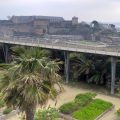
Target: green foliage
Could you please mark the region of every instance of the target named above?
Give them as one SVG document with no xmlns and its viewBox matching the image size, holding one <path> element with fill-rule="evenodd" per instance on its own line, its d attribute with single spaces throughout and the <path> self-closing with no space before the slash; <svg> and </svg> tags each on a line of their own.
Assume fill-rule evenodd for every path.
<svg viewBox="0 0 120 120">
<path fill-rule="evenodd" d="M 50 57 L 51 54 L 49 50 L 41 49 L 42 48 L 30 47 L 16 46 L 11 48 L 12 52 L 15 57 L 18 56 L 19 56 L 23 58 L 33 58 L 31 57 L 35 58 L 38 58 L 39 59 L 43 57 Z"/>
<path fill-rule="evenodd" d="M 69 102 L 64 104 L 59 108 L 60 112 L 67 114 L 71 114 L 72 113 L 80 108 L 80 105 L 76 103 L 73 101 L 74 102 Z"/>
<path fill-rule="evenodd" d="M 70 114 L 77 110 L 82 108 L 83 106 L 87 104 L 91 101 L 92 101 L 92 99 L 97 95 L 94 93 L 85 93 L 83 94 L 79 94 L 76 96 L 74 101 L 70 102 L 64 104 L 59 108 L 60 112 L 67 114 Z"/>
<path fill-rule="evenodd" d="M 13 46 L 15 47 L 11 47 L 12 53 L 13 55 L 18 56 L 19 56 L 19 55 L 24 53 L 26 49 L 24 46 Z"/>
<path fill-rule="evenodd" d="M 87 54 L 85 55 L 83 54 L 71 53 L 70 55 L 70 59 L 72 64 L 71 65 L 71 71 L 70 71 L 73 77 L 73 79 L 79 79 L 79 78 L 84 76 L 84 80 L 86 80 L 86 82 L 90 83 L 101 84 L 105 84 L 106 79 L 107 81 L 107 76 L 111 75 L 110 74 L 110 70 L 109 65 L 110 67 L 110 61 L 108 57 L 104 57 L 104 58 L 100 56 L 96 55 L 92 56 L 94 55 Z"/>
<path fill-rule="evenodd" d="M 47 60 L 48 59 L 38 59 L 32 58 L 34 59 L 20 59 L 20 63 L 15 64 L 12 68 L 9 69 L 7 73 L 5 73 L 4 78 L 0 80 L 0 87 L 3 93 L 5 100 L 6 103 L 9 104 L 16 105 L 22 109 L 23 110 L 28 106 L 34 103 L 38 103 L 42 105 L 46 102 L 48 98 L 52 98 L 53 99 L 56 97 L 57 93 L 57 91 L 53 84 L 55 84 L 59 86 L 58 89 L 60 86 L 59 81 L 61 78 L 57 73 L 57 72 L 59 69 L 59 67 L 56 62 Z M 19 88 L 19 89 L 16 88 L 20 87 Z M 12 88 L 10 87 L 13 86 Z"/>
<path fill-rule="evenodd" d="M 93 99 L 96 95 L 96 93 L 92 93 L 88 92 L 89 93 L 79 94 L 75 97 L 75 102 L 82 106 L 83 106 L 87 104 L 91 101 L 93 100 Z"/>
<path fill-rule="evenodd" d="M 92 98 L 96 97 L 97 94 L 92 92 L 88 92 L 83 94 L 85 95 L 91 99 L 94 99 Z"/>
<path fill-rule="evenodd" d="M 70 56 L 72 65 L 71 68 L 72 71 L 70 72 L 72 73 L 74 78 L 76 79 L 77 78 L 83 74 L 87 76 L 93 71 L 95 67 L 91 58 L 90 60 L 89 57 L 86 55 L 82 54 L 71 53 L 71 55 Z"/>
<path fill-rule="evenodd" d="M 36 112 L 34 120 L 58 120 L 56 119 L 60 116 L 59 115 L 58 111 L 54 108 L 49 108 L 45 110 L 40 110 L 37 112 Z"/>
<path fill-rule="evenodd" d="M 80 120 L 94 120 L 101 114 L 111 107 L 113 105 L 111 103 L 98 99 L 93 100 L 90 104 L 89 104 L 81 109 L 77 111 L 76 111 L 72 114 L 75 119 Z"/>
<path fill-rule="evenodd" d="M 5 105 L 5 103 L 1 98 L 0 103 L 0 108 L 4 107 Z"/>
<path fill-rule="evenodd" d="M 2 97 L 7 105 L 10 106 L 18 107 L 22 112 L 25 112 L 26 116 L 30 116 L 32 120 L 33 118 L 35 109 L 36 110 L 36 105 L 41 105 L 41 106 L 45 105 L 49 98 L 54 100 L 58 94 L 58 92 L 61 92 L 61 85 L 60 83 L 61 77 L 58 73 L 59 69 L 60 70 L 58 62 L 50 60 L 48 57 L 46 58 L 43 51 L 40 51 L 40 49 L 32 49 L 28 50 L 24 53 L 22 54 L 21 52 L 20 56 L 14 59 L 13 64 L 10 68 L 5 71 L 2 78 L 0 80 L 0 90 L 3 96 Z"/>
<path fill-rule="evenodd" d="M 8 114 L 14 109 L 10 108 L 5 108 L 3 112 L 3 114 Z"/>
<path fill-rule="evenodd" d="M 35 114 L 34 120 L 58 120 L 59 116 L 59 113 L 57 109 L 49 107 L 48 109 L 38 110 Z M 25 120 L 25 115 L 22 115 L 20 118 L 20 120 Z"/>
<path fill-rule="evenodd" d="M 0 93 L 0 108 L 4 107 L 5 105 L 5 103 L 3 99 L 2 98 L 3 95 Z"/>
<path fill-rule="evenodd" d="M 117 110 L 117 114 L 120 118 L 120 109 Z"/>
</svg>

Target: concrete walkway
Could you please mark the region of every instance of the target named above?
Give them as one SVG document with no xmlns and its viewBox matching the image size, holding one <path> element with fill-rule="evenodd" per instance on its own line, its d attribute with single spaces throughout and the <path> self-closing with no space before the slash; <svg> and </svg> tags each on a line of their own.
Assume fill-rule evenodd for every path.
<svg viewBox="0 0 120 120">
<path fill-rule="evenodd" d="M 55 102 L 51 101 L 51 99 L 48 103 L 48 107 L 50 105 L 51 107 L 58 107 L 64 103 L 68 102 L 73 100 L 77 94 L 81 93 L 90 92 L 95 92 L 94 90 L 90 89 L 90 90 L 76 87 L 72 87 L 65 85 L 63 86 L 66 92 L 64 92 L 60 95 L 58 97 L 57 101 L 57 105 L 55 106 Z M 115 106 L 115 108 L 111 111 L 102 117 L 100 120 L 120 120 L 120 119 L 117 118 L 116 114 L 115 114 L 117 109 L 120 108 L 120 99 L 118 98 L 117 98 L 110 96 L 105 95 L 101 93 L 98 93 L 97 97 L 95 98 L 99 98 L 102 99 L 106 101 L 112 102 Z M 14 116 L 10 117 L 12 118 L 6 119 L 9 120 L 19 120 L 19 119 L 18 115 Z"/>
</svg>

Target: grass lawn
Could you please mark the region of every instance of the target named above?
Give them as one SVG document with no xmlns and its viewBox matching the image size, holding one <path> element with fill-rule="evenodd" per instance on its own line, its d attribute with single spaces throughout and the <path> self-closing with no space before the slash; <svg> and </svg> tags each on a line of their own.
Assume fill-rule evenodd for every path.
<svg viewBox="0 0 120 120">
<path fill-rule="evenodd" d="M 107 110 L 112 107 L 112 104 L 108 102 L 98 99 L 96 99 L 94 100 L 86 106 L 79 110 L 72 113 L 74 114 L 72 114 L 73 118 L 74 118 L 78 120 L 94 120 L 101 114 Z"/>
</svg>

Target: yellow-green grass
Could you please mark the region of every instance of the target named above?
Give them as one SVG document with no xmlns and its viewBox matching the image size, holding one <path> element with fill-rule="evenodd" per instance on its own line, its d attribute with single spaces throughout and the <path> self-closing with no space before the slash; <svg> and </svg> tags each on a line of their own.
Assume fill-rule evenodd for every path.
<svg viewBox="0 0 120 120">
<path fill-rule="evenodd" d="M 111 108 L 112 106 L 112 104 L 108 102 L 98 99 L 96 99 L 94 100 L 86 106 L 79 110 L 74 112 L 72 115 L 73 117 L 74 118 L 78 120 L 95 120 L 96 118 L 107 110 Z"/>
</svg>

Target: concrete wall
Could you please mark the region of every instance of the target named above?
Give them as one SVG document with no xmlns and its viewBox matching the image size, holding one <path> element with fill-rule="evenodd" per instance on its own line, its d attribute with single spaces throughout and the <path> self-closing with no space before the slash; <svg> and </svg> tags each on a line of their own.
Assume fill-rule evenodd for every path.
<svg viewBox="0 0 120 120">
<path fill-rule="evenodd" d="M 54 27 L 50 26 L 49 29 L 48 33 L 51 34 L 69 34 L 69 28 L 59 27 Z"/>
<path fill-rule="evenodd" d="M 34 26 L 48 26 L 49 22 L 48 20 L 42 20 L 36 19 L 38 20 L 34 20 L 33 23 Z"/>
<path fill-rule="evenodd" d="M 44 29 L 40 28 L 36 28 L 36 30 L 35 28 L 33 33 L 36 35 L 41 35 L 45 33 L 46 31 Z"/>
<path fill-rule="evenodd" d="M 12 36 L 13 34 L 13 27 L 9 26 L 0 25 L 0 35 L 3 36 Z"/>
<path fill-rule="evenodd" d="M 14 25 L 13 31 L 14 30 L 16 32 L 20 32 L 31 33 L 32 32 L 32 28 L 33 28 L 31 24 L 18 24 Z"/>
</svg>

